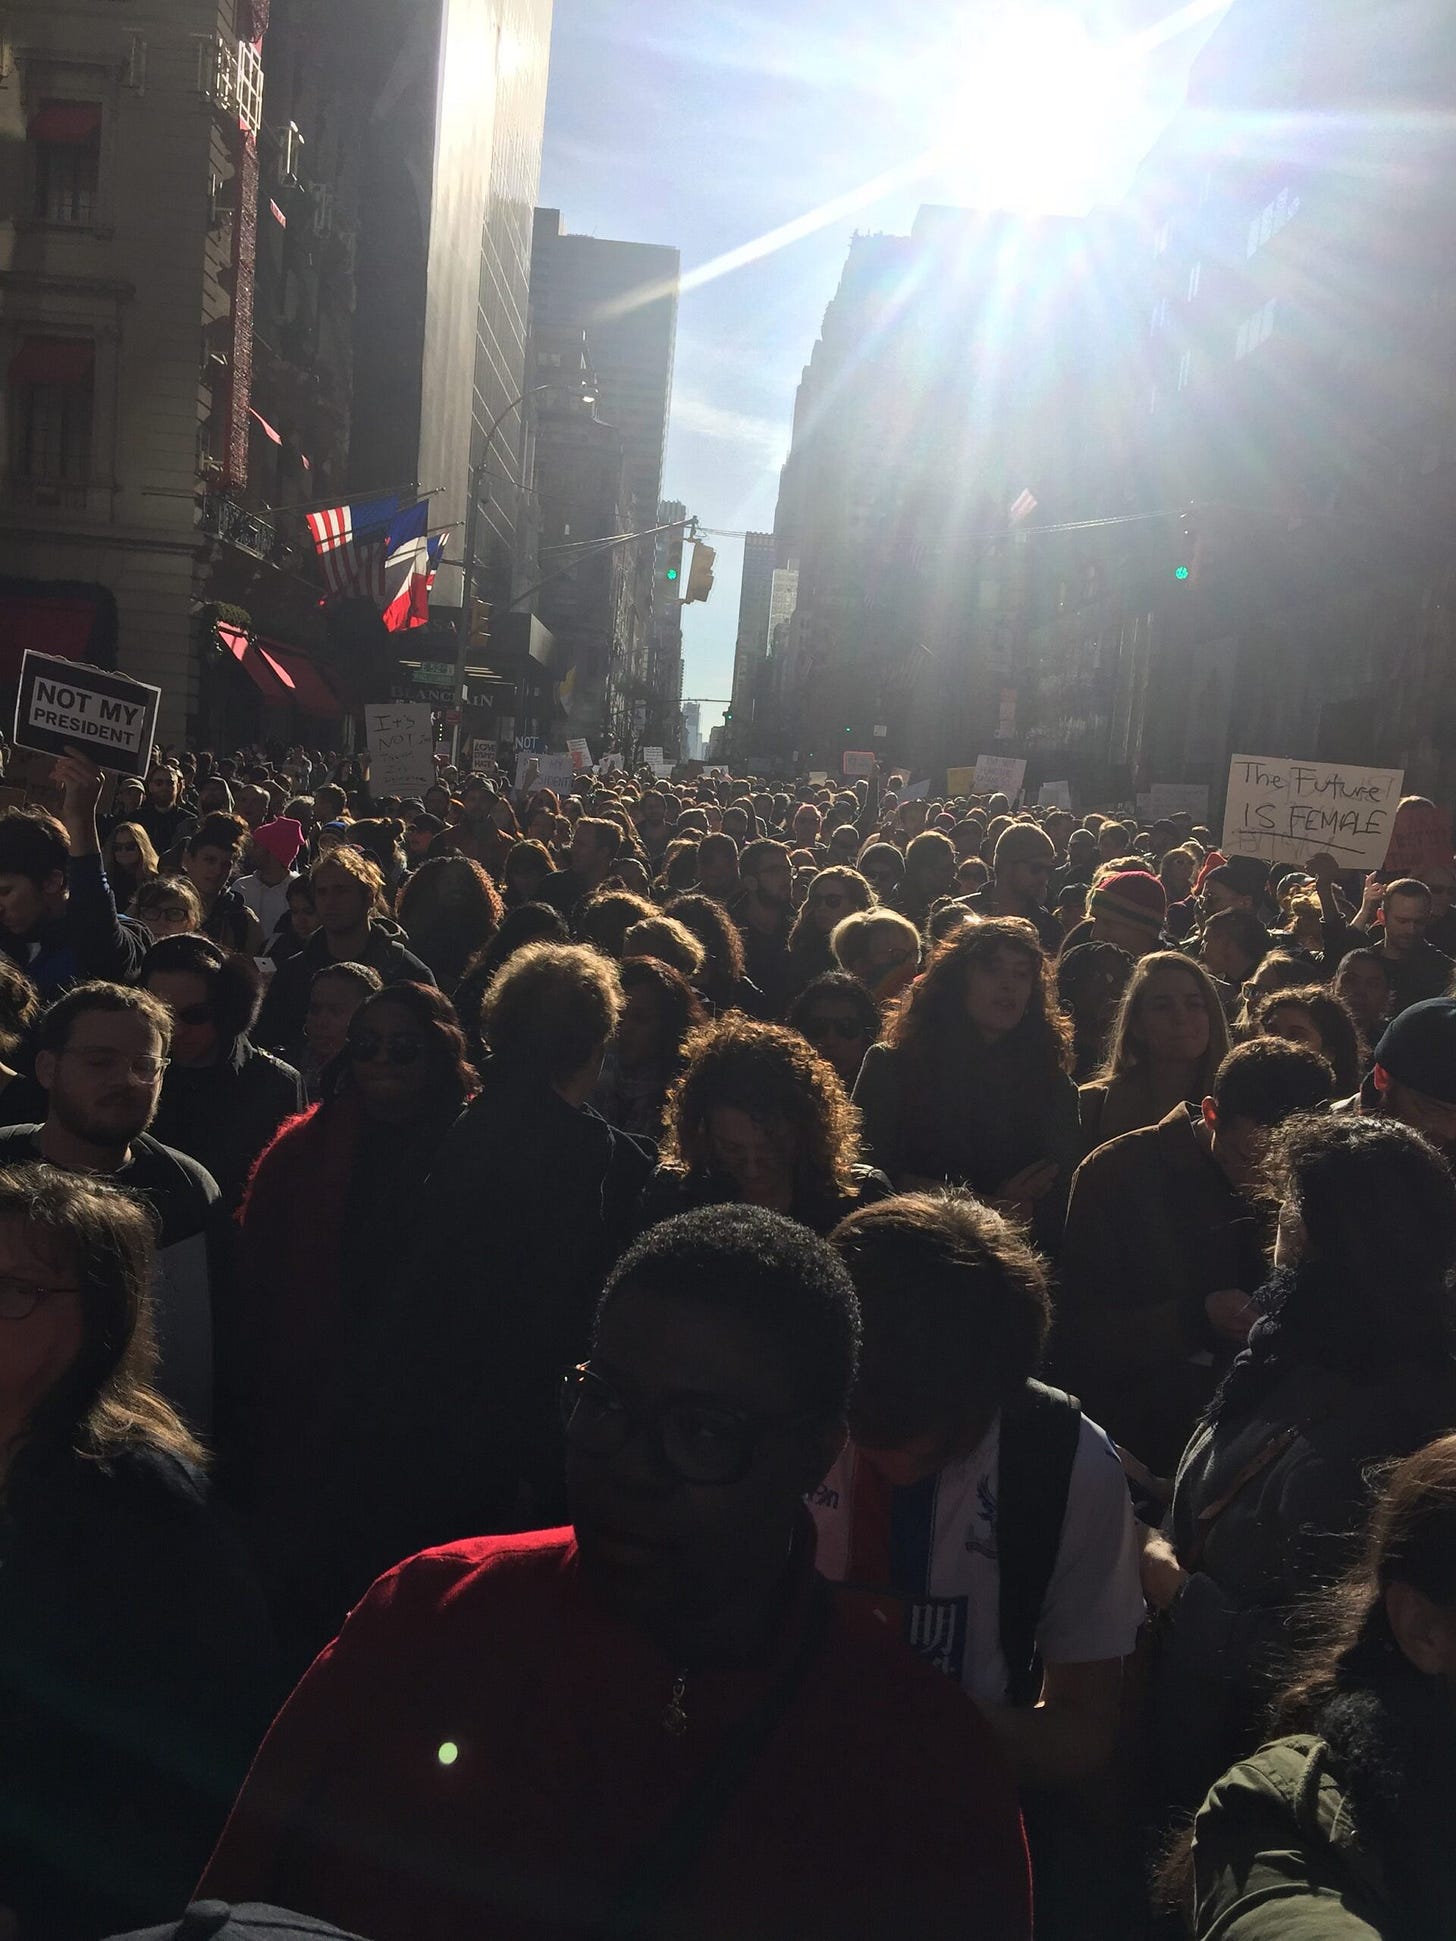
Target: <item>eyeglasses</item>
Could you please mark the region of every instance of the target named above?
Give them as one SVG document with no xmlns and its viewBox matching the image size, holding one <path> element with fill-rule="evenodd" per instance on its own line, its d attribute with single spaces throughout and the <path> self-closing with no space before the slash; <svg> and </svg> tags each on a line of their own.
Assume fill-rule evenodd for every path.
<svg viewBox="0 0 1456 1941">
<path fill-rule="evenodd" d="M 130 1057 L 120 1051 L 98 1046 L 61 1047 L 56 1057 L 78 1057 L 85 1069 L 98 1075 L 128 1074 L 145 1083 L 155 1083 L 163 1075 L 170 1061 L 166 1058 L 150 1055 Z"/>
<path fill-rule="evenodd" d="M 770 1429 L 790 1427 L 806 1418 L 764 1416 L 705 1399 L 682 1397 L 651 1411 L 631 1409 L 610 1384 L 584 1362 L 565 1372 L 560 1397 L 561 1418 L 567 1441 L 585 1453 L 605 1457 L 618 1455 L 639 1431 L 647 1437 L 649 1452 L 656 1466 L 682 1482 L 706 1485 L 731 1485 L 746 1478 L 762 1438 Z"/>
<path fill-rule="evenodd" d="M 418 1061 L 425 1049 L 425 1041 L 418 1037 L 396 1037 L 388 1040 L 376 1033 L 363 1032 L 349 1035 L 348 1044 L 354 1062 L 369 1063 L 385 1062 L 393 1066 L 406 1066 Z"/>
<path fill-rule="evenodd" d="M 25 1282 L 9 1277 L 0 1277 L 0 1320 L 19 1321 L 28 1318 L 41 1303 L 52 1296 L 68 1294 L 79 1294 L 84 1290 L 71 1286 L 50 1286 Z"/>
<path fill-rule="evenodd" d="M 866 1035 L 866 1026 L 857 1018 L 823 1016 L 806 1020 L 802 1027 L 805 1037 L 819 1038 L 834 1034 L 847 1041 Z"/>
</svg>

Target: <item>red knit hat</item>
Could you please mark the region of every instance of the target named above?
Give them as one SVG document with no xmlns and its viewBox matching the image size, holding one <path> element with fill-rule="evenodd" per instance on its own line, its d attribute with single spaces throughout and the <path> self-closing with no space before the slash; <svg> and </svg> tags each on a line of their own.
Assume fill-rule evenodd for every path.
<svg viewBox="0 0 1456 1941">
<path fill-rule="evenodd" d="M 1099 915 L 1119 918 L 1146 928 L 1155 935 L 1161 931 L 1168 911 L 1166 893 L 1159 879 L 1147 871 L 1127 870 L 1108 877 L 1091 893 L 1088 914 L 1095 919 Z"/>
</svg>

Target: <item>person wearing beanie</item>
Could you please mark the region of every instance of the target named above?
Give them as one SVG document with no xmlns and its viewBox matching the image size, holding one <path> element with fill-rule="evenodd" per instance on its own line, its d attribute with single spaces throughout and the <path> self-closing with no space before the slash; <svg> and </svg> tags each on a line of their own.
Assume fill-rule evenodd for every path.
<svg viewBox="0 0 1456 1941">
<path fill-rule="evenodd" d="M 1087 905 L 1091 929 L 1085 937 L 1075 934 L 1075 941 L 1110 942 L 1127 951 L 1136 961 L 1158 949 L 1167 909 L 1166 891 L 1157 877 L 1145 870 L 1125 870 L 1104 878 L 1093 888 Z"/>
<path fill-rule="evenodd" d="M 287 916 L 289 887 L 296 878 L 294 865 L 304 845 L 304 830 L 299 822 L 285 816 L 262 823 L 252 832 L 251 843 L 254 867 L 252 873 L 240 878 L 235 886 L 262 929 L 265 941 L 270 943 L 279 924 Z"/>
<path fill-rule="evenodd" d="M 1357 1100 L 1349 1101 L 1344 1110 L 1357 1105 L 1362 1114 L 1389 1116 L 1423 1134 L 1456 1166 L 1456 998 L 1441 997 L 1414 1004 L 1395 1016 L 1374 1049 L 1373 1065 Z"/>
<path fill-rule="evenodd" d="M 1001 832 L 994 849 L 994 881 L 967 900 L 980 915 L 996 917 L 1017 917 L 1033 923 L 1043 948 L 1054 957 L 1062 943 L 1062 927 L 1044 905 L 1057 851 L 1051 838 L 1033 822 L 1013 822 Z"/>
</svg>

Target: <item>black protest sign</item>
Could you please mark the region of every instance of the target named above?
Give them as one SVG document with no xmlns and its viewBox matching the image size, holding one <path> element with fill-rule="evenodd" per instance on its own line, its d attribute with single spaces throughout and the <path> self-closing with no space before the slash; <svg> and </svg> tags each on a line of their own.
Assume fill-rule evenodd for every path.
<svg viewBox="0 0 1456 1941">
<path fill-rule="evenodd" d="M 161 690 L 116 673 L 27 650 L 23 655 L 13 738 L 17 746 L 53 755 L 63 754 L 69 746 L 83 751 L 104 769 L 144 777 L 149 768 Z"/>
</svg>

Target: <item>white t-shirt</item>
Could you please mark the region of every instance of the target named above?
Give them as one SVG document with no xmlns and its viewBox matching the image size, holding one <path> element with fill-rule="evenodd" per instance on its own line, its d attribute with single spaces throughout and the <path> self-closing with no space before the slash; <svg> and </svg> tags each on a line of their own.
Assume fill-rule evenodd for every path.
<svg viewBox="0 0 1456 1941">
<path fill-rule="evenodd" d="M 891 1490 L 850 1445 L 809 1502 L 818 1533 L 817 1565 L 828 1579 L 888 1594 L 887 1605 L 901 1608 L 908 1641 L 982 1703 L 1004 1705 L 1008 1700 L 1008 1673 L 1000 1643 L 996 1514 L 1000 1415 L 974 1453 L 949 1464 L 923 1486 Z M 1045 1663 L 1084 1663 L 1127 1657 L 1146 1618 L 1134 1517 L 1122 1466 L 1105 1431 L 1084 1416 L 1073 1461 L 1059 1549 L 1036 1632 L 1038 1652 Z"/>
<path fill-rule="evenodd" d="M 297 879 L 296 872 L 289 872 L 278 885 L 265 885 L 257 874 L 251 874 L 238 878 L 235 885 L 248 908 L 259 922 L 266 942 L 271 942 L 277 923 L 287 908 L 289 890 Z"/>
</svg>

